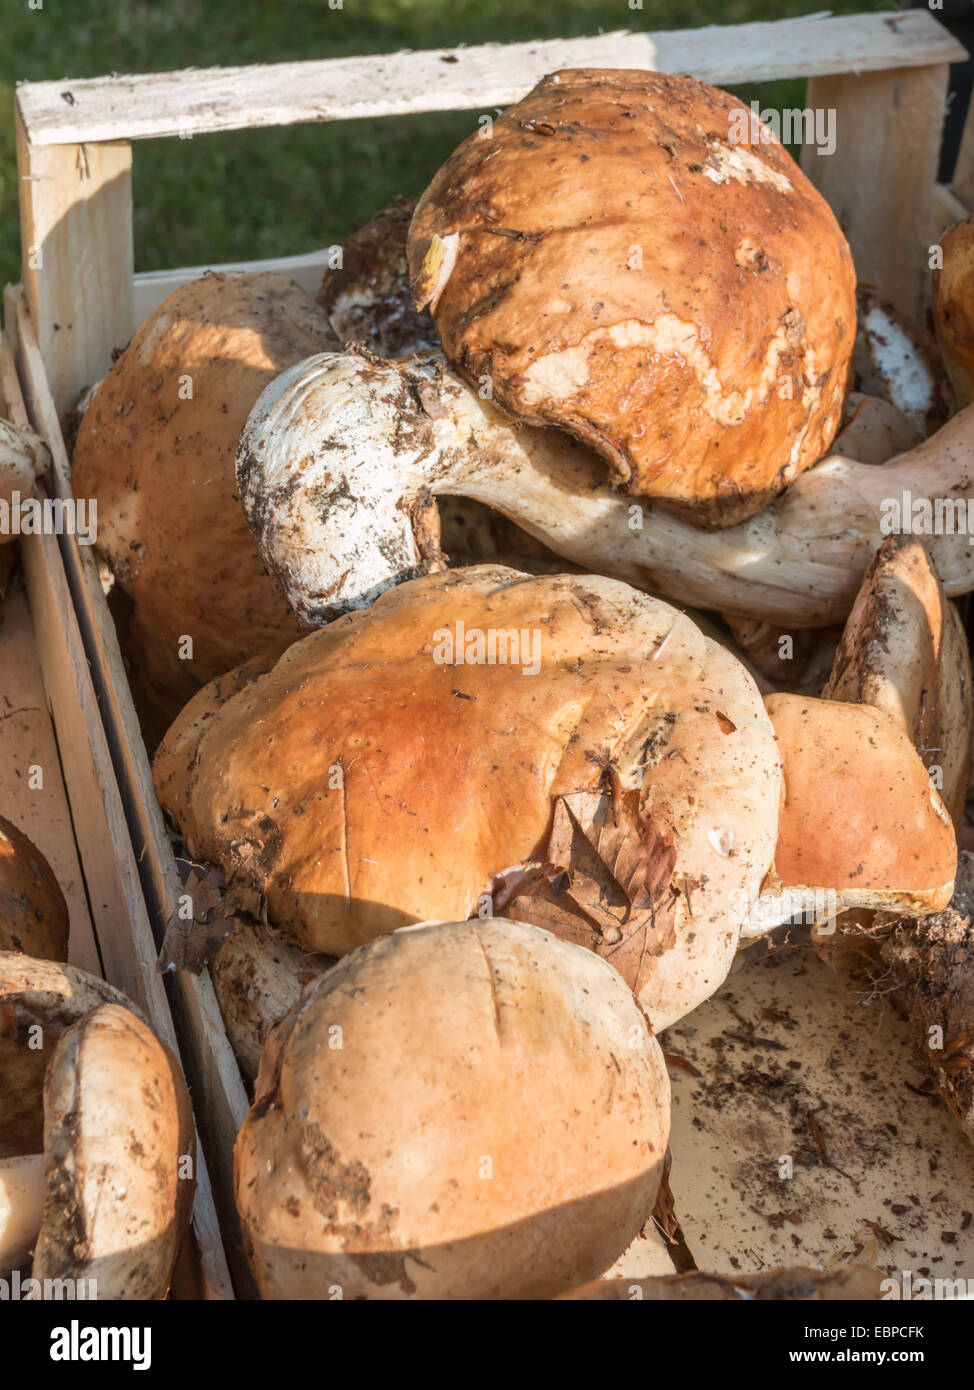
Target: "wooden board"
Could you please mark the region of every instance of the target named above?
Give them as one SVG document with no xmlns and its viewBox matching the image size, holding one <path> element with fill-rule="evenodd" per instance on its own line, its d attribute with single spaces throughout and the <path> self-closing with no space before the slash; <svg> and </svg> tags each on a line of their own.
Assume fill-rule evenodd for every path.
<svg viewBox="0 0 974 1390">
<path fill-rule="evenodd" d="M 184 1060 L 213 1181 L 222 1230 L 238 1290 L 250 1288 L 250 1277 L 242 1252 L 233 1193 L 232 1154 L 235 1136 L 248 1106 L 247 1095 L 224 1029 L 210 978 L 179 972 L 168 975 L 168 997 L 155 963 L 164 925 L 176 908 L 181 883 L 151 781 L 151 771 L 140 732 L 115 631 L 91 548 L 78 545 L 74 537 L 64 537 L 63 554 L 67 579 L 63 603 L 76 612 L 83 648 L 99 702 L 98 730 L 92 732 L 93 746 L 103 747 L 105 763 L 115 769 L 107 795 L 112 805 L 113 829 L 128 900 L 131 940 L 117 943 L 119 950 L 137 956 L 137 962 L 122 963 L 119 970 L 132 981 L 127 992 L 145 987 L 172 1032 L 171 1008 L 178 1022 Z M 18 357 L 31 423 L 51 449 L 53 492 L 66 500 L 71 494 L 69 461 L 22 289 L 8 287 L 5 297 L 8 321 L 16 323 Z"/>
<path fill-rule="evenodd" d="M 670 1184 L 683 1234 L 698 1267 L 719 1273 L 752 1272 L 789 1265 L 836 1266 L 860 1244 L 876 1241 L 876 1267 L 974 1279 L 974 1150 L 940 1098 L 922 1094 L 927 1078 L 914 1061 L 909 1025 L 895 1015 L 885 997 L 868 997 L 846 976 L 834 974 L 806 945 L 745 963 L 712 999 L 662 1035 L 664 1050 L 681 1055 L 698 1074 L 672 1065 L 673 1107 Z M 779 1177 L 790 1156 L 794 1176 Z"/>
<path fill-rule="evenodd" d="M 926 9 L 902 13 L 802 19 L 650 33 L 617 32 L 589 38 L 455 48 L 237 68 L 216 68 L 109 78 L 21 84 L 16 99 L 32 146 L 135 139 L 452 109 L 491 110 L 521 97 L 542 76 L 563 67 L 592 66 L 643 68 L 690 74 L 718 85 L 963 61 L 967 53 Z"/>
<path fill-rule="evenodd" d="M 141 1006 L 157 1034 L 178 1053 L 179 1047 L 162 978 L 156 966 L 156 952 L 125 815 L 64 568 L 57 536 L 41 535 L 20 538 L 26 583 L 46 701 L 50 706 L 98 950 L 89 964 Z M 197 1164 L 197 1188 L 193 1221 L 207 1297 L 228 1298 L 234 1295 L 220 1236 L 205 1156 L 201 1150 Z M 0 368 L 7 411 L 15 423 L 27 421 L 27 413 L 6 341 L 0 341 Z M 16 345 L 22 360 L 31 325 L 16 319 Z M 6 296 L 7 310 L 18 298 Z"/>
<path fill-rule="evenodd" d="M 835 150 L 830 154 L 820 154 L 814 145 L 804 146 L 801 167 L 828 200 L 849 240 L 859 281 L 872 287 L 910 319 L 923 324 L 929 292 L 930 207 L 933 202 L 946 106 L 948 66 L 943 65 L 866 74 L 822 77 L 810 80 L 805 103 L 812 109 L 836 112 Z"/>
</svg>

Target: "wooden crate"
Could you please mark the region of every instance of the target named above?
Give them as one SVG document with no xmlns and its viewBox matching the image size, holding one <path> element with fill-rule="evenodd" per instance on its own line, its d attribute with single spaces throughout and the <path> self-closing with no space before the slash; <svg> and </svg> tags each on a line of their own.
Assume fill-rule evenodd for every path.
<svg viewBox="0 0 974 1390">
<path fill-rule="evenodd" d="M 933 224 L 945 225 L 951 192 L 935 188 L 950 65 L 967 54 L 926 9 L 902 13 L 803 19 L 659 33 L 613 33 L 591 38 L 64 82 L 23 83 L 17 90 L 16 111 L 23 241 L 23 285 L 7 289 L 6 312 L 32 422 L 53 450 L 55 492 L 70 496 L 70 468 L 59 420 L 85 387 L 99 381 L 136 326 L 173 290 L 208 270 L 283 270 L 313 293 L 319 285 L 328 251 L 232 266 L 196 266 L 138 275 L 133 273 L 132 142 L 139 139 L 452 109 L 490 111 L 521 96 L 545 73 L 565 66 L 609 66 L 687 72 L 720 86 L 807 77 L 809 106 L 836 109 L 837 151 L 828 157 L 808 148 L 803 167 L 834 205 L 849 238 L 860 275 L 910 316 L 922 313 L 928 289 L 927 254 Z M 138 929 L 158 939 L 175 909 L 182 883 L 157 802 L 116 636 L 91 552 L 65 537 L 64 561 L 141 876 L 145 912 Z M 241 1288 L 244 1277 L 232 1225 L 232 1145 L 248 1099 L 225 1035 L 210 978 L 180 974 L 171 978 L 170 997 L 194 1093 L 232 1267 Z"/>
<path fill-rule="evenodd" d="M 142 1008 L 158 1035 L 178 1051 L 176 1033 L 160 974 L 155 967 L 155 948 L 123 805 L 57 538 L 52 535 L 30 535 L 19 539 L 22 578 L 16 576 L 0 607 L 0 809 L 34 841 L 49 860 L 67 900 L 70 919 L 70 963 L 119 987 Z M 205 1159 L 201 1155 L 192 1229 L 195 1247 L 183 1255 L 180 1283 L 209 1298 L 233 1297 Z M 19 426 L 29 423 L 9 339 L 0 333 L 0 415 Z M 43 780 L 36 790 L 28 790 L 28 778 L 38 768 Z"/>
</svg>

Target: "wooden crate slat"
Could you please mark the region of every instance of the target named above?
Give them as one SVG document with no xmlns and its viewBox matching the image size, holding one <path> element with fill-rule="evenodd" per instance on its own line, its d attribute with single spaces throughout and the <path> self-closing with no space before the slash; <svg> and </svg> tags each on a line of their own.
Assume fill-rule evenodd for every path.
<svg viewBox="0 0 974 1390">
<path fill-rule="evenodd" d="M 159 1036 L 179 1054 L 180 1050 L 164 985 L 156 963 L 157 954 L 121 797 L 82 639 L 56 536 L 30 536 L 23 547 L 31 608 L 39 640 L 44 678 L 58 733 L 60 750 L 105 976 L 140 1005 Z M 6 315 L 15 325 L 17 351 L 27 393 L 28 416 L 51 450 L 55 483 L 67 467 L 66 455 L 22 291 L 8 289 L 5 295 Z M 205 1155 L 199 1148 L 193 1221 L 209 1297 L 233 1298 L 233 1291 L 222 1243 Z M 113 855 L 105 854 L 105 844 L 113 846 Z M 89 549 L 75 545 L 75 553 Z"/>
<path fill-rule="evenodd" d="M 873 286 L 902 313 L 922 324 L 930 285 L 929 250 L 931 239 L 930 223 L 945 113 L 949 70 L 947 65 L 866 74 L 817 77 L 809 81 L 806 101 L 810 108 L 836 110 L 836 147 L 832 154 L 819 154 L 814 144 L 803 147 L 802 168 L 830 203 L 849 240 L 859 281 Z"/>
<path fill-rule="evenodd" d="M 272 272 L 287 275 L 309 294 L 317 295 L 331 253 L 328 247 L 313 252 L 278 258 L 229 263 L 214 263 L 135 274 L 132 290 L 135 325 L 143 323 L 169 294 L 209 272 L 225 273 L 246 272 Z"/>
<path fill-rule="evenodd" d="M 55 394 L 59 411 L 69 408 L 84 386 L 101 377 L 110 365 L 112 348 L 123 347 L 133 332 L 132 277 L 134 267 L 131 180 L 131 147 L 127 142 L 42 148 L 30 145 L 18 119 L 17 140 L 23 279 L 50 379 L 57 383 Z"/>
<path fill-rule="evenodd" d="M 654 33 L 617 32 L 588 38 L 477 46 L 231 68 L 190 69 L 180 72 L 19 85 L 16 98 L 32 146 L 135 139 L 451 109 L 489 110 L 519 98 L 544 74 L 563 67 L 592 66 L 645 68 L 693 75 L 718 85 L 962 61 L 967 53 L 928 10 L 790 20 Z"/>
</svg>

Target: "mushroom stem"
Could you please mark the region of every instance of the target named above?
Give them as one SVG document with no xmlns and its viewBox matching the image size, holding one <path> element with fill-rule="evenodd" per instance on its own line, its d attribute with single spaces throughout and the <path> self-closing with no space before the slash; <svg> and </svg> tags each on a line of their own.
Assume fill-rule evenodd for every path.
<svg viewBox="0 0 974 1390">
<path fill-rule="evenodd" d="M 974 474 L 967 462 L 974 439 L 974 410 L 963 412 L 930 439 L 880 467 L 833 455 L 799 477 L 773 505 L 737 527 L 706 532 L 675 515 L 615 492 L 602 481 L 602 465 L 589 451 L 554 430 L 518 427 L 435 359 L 394 363 L 369 356 L 325 353 L 295 365 L 266 387 L 246 423 L 237 452 L 238 483 L 245 514 L 269 570 L 303 623 L 315 627 L 350 609 L 365 607 L 384 590 L 442 563 L 435 537 L 435 494 L 462 494 L 499 510 L 555 551 L 583 567 L 686 604 L 712 608 L 716 595 L 724 612 L 797 627 L 819 627 L 845 620 L 870 559 L 896 521 L 891 499 L 910 525 L 914 504 L 950 499 L 951 508 L 974 501 Z M 974 549 L 960 526 L 955 533 L 929 536 L 928 544 L 948 594 L 974 589 Z"/>
<path fill-rule="evenodd" d="M 33 1248 L 41 1228 L 46 1194 L 45 1161 L 43 1154 L 0 1159 L 0 1274 L 5 1274 L 22 1264 Z"/>
</svg>

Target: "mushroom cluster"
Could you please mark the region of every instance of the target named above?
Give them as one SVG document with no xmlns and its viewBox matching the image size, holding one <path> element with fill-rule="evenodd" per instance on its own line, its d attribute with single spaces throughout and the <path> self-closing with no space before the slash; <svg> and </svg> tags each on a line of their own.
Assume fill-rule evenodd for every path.
<svg viewBox="0 0 974 1390">
<path fill-rule="evenodd" d="M 139 331 L 84 411 L 75 452 L 75 487 L 99 496 L 103 549 L 132 607 L 123 617 L 152 742 L 156 793 L 191 857 L 214 868 L 227 933 L 210 967 L 228 1033 L 253 1097 L 235 1148 L 236 1197 L 248 1258 L 264 1298 L 632 1297 L 604 1275 L 664 1204 L 671 1097 L 659 1035 L 702 1008 L 756 937 L 773 945 L 801 919 L 834 963 L 887 972 L 917 1031 L 946 1026 L 955 1062 L 939 1089 L 970 1129 L 974 930 L 963 838 L 974 720 L 968 640 L 954 598 L 974 588 L 966 515 L 974 496 L 974 410 L 964 392 L 964 355 L 974 335 L 962 231 L 935 288 L 942 348 L 857 286 L 848 247 L 831 210 L 772 136 L 742 140 L 751 112 L 735 98 L 691 79 L 646 72 L 573 70 L 553 74 L 450 157 L 413 209 L 401 199 L 353 236 L 315 303 L 279 276 L 211 276 L 172 295 Z M 639 1280 L 649 1299 L 879 1298 L 880 1272 L 857 1266 Z M 941 356 L 958 393 L 948 419 Z M 164 504 L 178 477 L 184 505 Z"/>
</svg>

